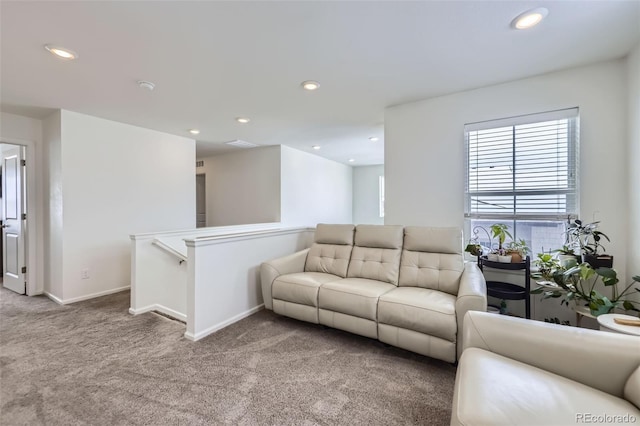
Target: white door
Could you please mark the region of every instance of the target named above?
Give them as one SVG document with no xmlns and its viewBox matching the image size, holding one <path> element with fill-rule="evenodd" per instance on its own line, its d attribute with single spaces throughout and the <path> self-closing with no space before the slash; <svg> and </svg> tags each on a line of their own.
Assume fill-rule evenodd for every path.
<svg viewBox="0 0 640 426">
<path fill-rule="evenodd" d="M 25 266 L 24 227 L 25 221 L 23 217 L 24 207 L 23 199 L 24 191 L 24 168 L 23 164 L 24 154 L 24 147 L 13 146 L 2 152 L 2 201 L 3 221 L 2 228 L 3 264 L 3 286 L 20 294 L 25 294 L 26 288 L 25 276 L 26 270 Z"/>
</svg>

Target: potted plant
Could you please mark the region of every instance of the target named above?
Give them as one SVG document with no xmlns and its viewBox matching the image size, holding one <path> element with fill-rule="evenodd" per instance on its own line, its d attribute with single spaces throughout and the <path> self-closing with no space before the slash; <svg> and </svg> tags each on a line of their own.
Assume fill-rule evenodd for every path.
<svg viewBox="0 0 640 426">
<path fill-rule="evenodd" d="M 537 267 L 537 271 L 531 274 L 531 278 L 535 279 L 540 288 L 547 290 L 555 291 L 560 288 L 553 278 L 555 274 L 562 270 L 560 263 L 554 256 L 549 253 L 538 253 L 537 259 L 533 261 L 533 265 Z M 538 292 L 542 294 L 542 291 Z"/>
<path fill-rule="evenodd" d="M 476 242 L 470 241 L 465 248 L 465 252 L 467 252 L 474 256 L 480 256 L 483 254 L 483 250 L 482 246 L 478 243 Z"/>
<path fill-rule="evenodd" d="M 511 255 L 506 254 L 505 248 L 503 246 L 507 236 L 510 238 L 513 238 L 511 234 L 508 231 L 508 225 L 500 223 L 496 223 L 490 226 L 492 237 L 498 239 L 498 249 L 494 250 L 493 254 L 497 254 L 499 262 L 507 263 L 511 263 Z"/>
<path fill-rule="evenodd" d="M 543 299 L 562 297 L 561 304 L 569 305 L 570 301 L 587 306 L 593 316 L 608 313 L 620 305 L 625 310 L 640 311 L 635 304 L 626 298 L 633 285 L 640 282 L 640 275 L 634 276 L 631 283 L 623 291 L 619 293 L 616 285 L 619 281 L 616 270 L 609 268 L 601 268 L 595 269 L 588 263 L 584 262 L 566 270 L 559 268 L 552 273 L 553 279 L 557 286 L 553 288 L 542 285 L 530 292 L 534 294 L 543 294 Z M 598 281 L 602 282 L 605 287 L 612 287 L 612 297 L 608 298 L 594 289 Z M 635 287 L 636 291 L 640 292 L 640 288 Z"/>
<path fill-rule="evenodd" d="M 594 222 L 585 224 L 580 219 L 576 219 L 568 225 L 567 234 L 570 240 L 579 247 L 583 262 L 589 263 L 595 269 L 602 267 L 611 268 L 613 265 L 613 256 L 603 254 L 599 251 L 605 252 L 604 246 L 600 243 L 603 238 L 610 242 L 609 237 L 602 232 L 597 230 L 599 222 Z"/>
<path fill-rule="evenodd" d="M 558 260 L 562 266 L 566 266 L 570 265 L 573 266 L 576 264 L 581 263 L 581 257 L 576 254 L 574 248 L 568 245 L 563 245 L 563 247 L 552 251 L 552 253 L 558 253 Z"/>
<path fill-rule="evenodd" d="M 512 256 L 511 261 L 513 263 L 519 263 L 523 261 L 526 257 L 529 254 L 530 250 L 526 243 L 524 239 L 520 239 L 517 241 L 512 241 L 508 244 L 506 249 L 506 253 Z"/>
</svg>

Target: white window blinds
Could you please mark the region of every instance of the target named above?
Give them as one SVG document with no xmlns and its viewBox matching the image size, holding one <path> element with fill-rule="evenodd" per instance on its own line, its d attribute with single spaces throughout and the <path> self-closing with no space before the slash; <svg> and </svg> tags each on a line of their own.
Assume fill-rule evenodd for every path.
<svg viewBox="0 0 640 426">
<path fill-rule="evenodd" d="M 564 219 L 578 212 L 578 108 L 565 110 L 465 125 L 466 152 L 467 166 L 465 216 L 472 218 L 519 219 Z"/>
</svg>

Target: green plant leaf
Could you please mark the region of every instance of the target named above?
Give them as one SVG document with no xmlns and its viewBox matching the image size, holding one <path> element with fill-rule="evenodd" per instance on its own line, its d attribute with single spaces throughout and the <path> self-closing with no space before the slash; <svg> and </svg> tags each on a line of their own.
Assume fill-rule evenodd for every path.
<svg viewBox="0 0 640 426">
<path fill-rule="evenodd" d="M 595 273 L 595 271 L 587 264 L 582 263 L 584 264 L 579 265 L 580 271 L 580 276 L 582 280 L 587 280 L 591 278 Z"/>
<path fill-rule="evenodd" d="M 628 301 L 624 301 L 623 306 L 624 309 L 627 310 L 636 310 L 636 309 L 632 302 Z"/>
<path fill-rule="evenodd" d="M 599 268 L 594 271 L 601 277 L 601 278 L 605 286 L 609 286 L 617 284 L 620 281 L 617 277 L 617 273 L 614 269 L 608 268 Z"/>
</svg>

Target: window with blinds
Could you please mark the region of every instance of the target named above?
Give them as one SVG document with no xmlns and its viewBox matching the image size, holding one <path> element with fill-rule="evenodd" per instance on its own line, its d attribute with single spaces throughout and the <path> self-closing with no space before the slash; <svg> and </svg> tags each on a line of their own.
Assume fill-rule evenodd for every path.
<svg viewBox="0 0 640 426">
<path fill-rule="evenodd" d="M 467 167 L 465 215 L 469 219 L 513 220 L 564 220 L 577 214 L 579 202 L 578 197 L 578 108 L 465 125 L 466 153 Z"/>
</svg>

